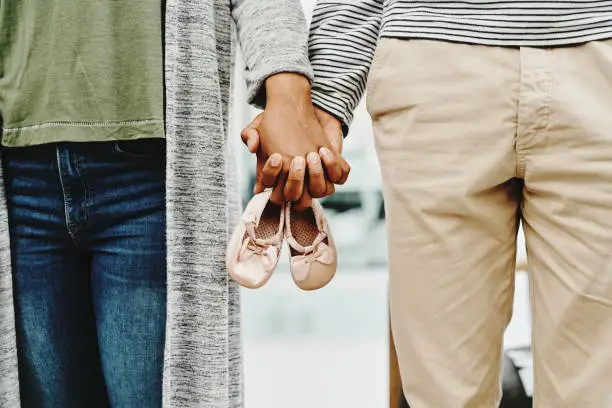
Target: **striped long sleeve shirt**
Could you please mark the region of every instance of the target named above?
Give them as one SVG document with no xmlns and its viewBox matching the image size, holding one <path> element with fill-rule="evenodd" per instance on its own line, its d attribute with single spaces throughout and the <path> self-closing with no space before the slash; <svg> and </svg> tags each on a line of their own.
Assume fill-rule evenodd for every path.
<svg viewBox="0 0 612 408">
<path fill-rule="evenodd" d="M 312 95 L 314 104 L 331 113 L 342 121 L 346 130 L 352 119 L 352 113 L 365 90 L 368 73 L 379 38 L 384 37 L 440 40 L 495 46 L 520 46 L 543 47 L 568 45 L 603 39 L 612 38 L 612 1 L 570 1 L 566 0 L 550 1 L 522 0 L 518 1 L 482 0 L 458 1 L 408 0 L 319 0 L 315 9 L 311 26 L 310 41 L 310 57 L 315 73 Z"/>
</svg>

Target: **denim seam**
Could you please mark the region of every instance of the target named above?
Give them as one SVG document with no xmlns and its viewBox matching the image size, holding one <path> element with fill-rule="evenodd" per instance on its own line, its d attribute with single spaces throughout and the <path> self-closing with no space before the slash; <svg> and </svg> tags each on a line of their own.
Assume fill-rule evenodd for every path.
<svg viewBox="0 0 612 408">
<path fill-rule="evenodd" d="M 79 154 L 75 154 L 76 171 L 78 174 L 82 184 L 84 192 L 84 204 L 83 208 L 84 216 L 84 224 L 87 225 L 89 218 L 89 202 L 90 198 L 89 193 L 89 189 L 87 183 L 83 174 L 80 167 L 80 163 L 78 155 Z"/>
<path fill-rule="evenodd" d="M 58 171 L 60 179 L 60 183 L 62 190 L 64 203 L 65 221 L 66 228 L 69 235 L 74 243 L 78 246 L 78 241 L 75 236 L 73 232 L 71 227 L 70 214 L 70 210 L 66 199 L 68 195 L 65 188 L 62 172 L 61 158 L 60 155 L 59 146 L 56 146 L 56 156 L 58 168 Z"/>
</svg>

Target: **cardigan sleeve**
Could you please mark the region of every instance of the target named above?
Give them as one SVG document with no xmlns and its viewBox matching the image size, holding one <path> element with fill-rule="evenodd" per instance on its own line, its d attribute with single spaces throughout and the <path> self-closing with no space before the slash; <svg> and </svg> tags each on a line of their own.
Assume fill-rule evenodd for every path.
<svg viewBox="0 0 612 408">
<path fill-rule="evenodd" d="M 316 5 L 310 30 L 310 57 L 315 77 L 312 86 L 312 95 L 313 103 L 341 120 L 346 135 L 355 110 L 365 90 L 367 78 L 376 48 L 383 18 L 383 0 L 355 0 L 349 1 L 327 0 L 319 0 Z"/>
<path fill-rule="evenodd" d="M 246 67 L 244 75 L 248 90 L 248 102 L 260 108 L 266 107 L 265 81 L 269 76 L 283 72 L 289 72 L 301 74 L 311 81 L 313 76 L 311 67 L 308 57 L 308 30 L 300 0 L 231 0 L 231 6 L 232 16 L 236 24 L 239 41 Z"/>
</svg>

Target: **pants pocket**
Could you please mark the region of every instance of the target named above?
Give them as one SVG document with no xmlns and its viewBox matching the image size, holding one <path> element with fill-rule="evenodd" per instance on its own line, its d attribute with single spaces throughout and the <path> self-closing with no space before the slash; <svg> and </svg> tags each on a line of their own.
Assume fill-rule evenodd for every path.
<svg viewBox="0 0 612 408">
<path fill-rule="evenodd" d="M 126 140 L 114 142 L 113 149 L 116 155 L 127 158 L 136 159 L 156 159 L 161 157 L 165 157 L 166 146 L 165 139 L 140 139 L 136 140 Z"/>
</svg>

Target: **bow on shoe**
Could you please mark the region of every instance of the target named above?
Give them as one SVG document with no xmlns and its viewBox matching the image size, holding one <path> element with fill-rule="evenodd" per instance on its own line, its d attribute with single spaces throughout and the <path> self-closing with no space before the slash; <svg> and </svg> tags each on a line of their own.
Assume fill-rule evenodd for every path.
<svg viewBox="0 0 612 408">
<path fill-rule="evenodd" d="M 292 271 L 295 279 L 300 282 L 306 280 L 314 262 L 318 262 L 322 264 L 329 265 L 333 263 L 334 257 L 333 252 L 329 246 L 321 242 L 317 247 L 316 250 L 304 255 L 296 256 L 292 258 Z"/>
<path fill-rule="evenodd" d="M 260 256 L 260 261 L 266 272 L 272 272 L 277 264 L 278 257 L 277 248 L 273 245 L 269 245 L 265 246 L 258 243 L 250 238 L 246 238 L 240 252 L 239 261 L 242 262 L 256 255 Z"/>
</svg>

